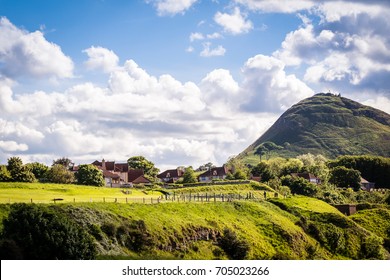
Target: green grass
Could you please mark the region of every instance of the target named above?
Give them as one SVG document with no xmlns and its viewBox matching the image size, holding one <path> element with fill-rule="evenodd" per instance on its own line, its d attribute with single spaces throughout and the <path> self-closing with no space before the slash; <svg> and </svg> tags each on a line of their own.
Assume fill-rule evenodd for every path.
<svg viewBox="0 0 390 280">
<path fill-rule="evenodd" d="M 0 203 L 31 202 L 31 201 L 38 203 L 53 203 L 53 199 L 63 199 L 57 202 L 85 202 L 89 201 L 98 202 L 102 202 L 103 198 L 107 202 L 113 202 L 116 198 L 118 202 L 126 202 L 126 198 L 133 201 L 145 199 L 156 198 L 162 194 L 157 191 L 144 191 L 136 189 L 123 189 L 118 188 L 96 187 L 75 185 L 61 184 L 21 183 L 8 183 L 0 182 Z M 132 193 L 127 194 L 122 191 L 124 190 L 128 190 Z"/>
</svg>

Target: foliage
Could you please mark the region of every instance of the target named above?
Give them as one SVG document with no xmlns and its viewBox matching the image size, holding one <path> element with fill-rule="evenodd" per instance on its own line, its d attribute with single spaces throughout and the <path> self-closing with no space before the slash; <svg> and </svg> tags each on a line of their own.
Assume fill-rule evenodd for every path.
<svg viewBox="0 0 390 280">
<path fill-rule="evenodd" d="M 48 171 L 49 169 L 49 167 L 44 164 L 37 162 L 33 162 L 35 163 L 30 163 L 26 164 L 26 165 L 34 175 L 36 179 L 40 180 L 40 181 L 45 179 Z"/>
<path fill-rule="evenodd" d="M 338 166 L 330 170 L 330 175 L 329 182 L 341 188 L 347 188 L 351 187 L 352 188 L 356 191 L 360 189 L 360 179 L 361 179 L 359 171 L 342 166 Z"/>
<path fill-rule="evenodd" d="M 310 153 L 306 154 L 304 154 L 297 157 L 303 164 L 303 169 L 302 171 L 314 174 L 316 177 L 320 178 L 323 183 L 327 182 L 329 178 L 329 169 L 327 165 L 328 161 L 328 159 L 324 156 L 320 154 L 316 155 L 314 155 Z"/>
<path fill-rule="evenodd" d="M 141 169 L 144 171 L 145 177 L 146 177 L 152 181 L 156 181 L 156 178 L 159 172 L 159 169 L 155 167 L 154 163 L 146 159 L 145 157 L 141 156 L 134 156 L 130 158 L 127 160 L 130 169 Z"/>
<path fill-rule="evenodd" d="M 330 162 L 329 165 L 332 168 L 340 166 L 343 166 L 347 168 L 354 169 L 360 171 L 362 177 L 369 181 L 375 183 L 376 187 L 383 188 L 390 188 L 389 181 L 390 183 L 390 158 L 388 158 L 377 156 L 340 156 L 335 160 Z"/>
<path fill-rule="evenodd" d="M 97 168 L 96 166 L 89 164 L 83 164 L 85 165 L 80 165 L 77 172 L 76 173 L 76 177 L 78 184 L 96 186 L 105 186 L 105 183 L 102 171 Z"/>
<path fill-rule="evenodd" d="M 227 179 L 233 180 L 235 179 L 239 180 L 243 179 L 243 180 L 248 178 L 250 171 L 248 167 L 244 164 L 244 162 L 237 157 L 231 157 L 227 162 L 225 165 L 227 169 L 231 171 L 232 174 Z"/>
<path fill-rule="evenodd" d="M 260 162 L 260 163 L 251 169 L 251 174 L 256 177 L 261 177 L 261 181 L 266 182 L 275 177 L 275 176 L 270 169 L 268 164 L 265 162 Z"/>
<path fill-rule="evenodd" d="M 10 173 L 5 165 L 0 165 L 0 182 L 7 182 L 12 180 L 11 174 Z"/>
<path fill-rule="evenodd" d="M 46 181 L 59 184 L 71 184 L 75 182 L 75 178 L 74 173 L 70 171 L 63 165 L 59 164 L 54 164 L 46 173 Z"/>
<path fill-rule="evenodd" d="M 281 171 L 280 176 L 284 176 L 289 175 L 292 173 L 299 173 L 303 171 L 304 164 L 303 163 L 300 159 L 296 159 L 292 158 L 293 159 L 288 159 L 286 163 L 282 166 L 282 170 Z"/>
<path fill-rule="evenodd" d="M 198 182 L 196 175 L 192 167 L 187 167 L 189 168 L 186 168 L 184 173 L 183 175 L 183 179 L 182 183 L 186 184 L 187 183 L 194 183 Z"/>
<path fill-rule="evenodd" d="M 59 164 L 64 166 L 65 168 L 69 169 L 74 166 L 74 164 L 69 158 L 63 157 L 61 158 L 60 158 L 56 160 L 54 160 L 52 166 Z"/>
<path fill-rule="evenodd" d="M 287 186 L 288 186 L 293 194 L 299 194 L 309 196 L 315 196 L 317 192 L 317 188 L 316 186 L 305 179 L 300 177 L 293 177 L 289 175 L 288 175 L 281 178 L 282 185 Z"/>
<path fill-rule="evenodd" d="M 219 245 L 229 257 L 230 259 L 237 260 L 242 260 L 246 258 L 250 249 L 249 244 L 244 240 L 240 240 L 235 232 L 228 228 L 225 228 L 223 232 L 223 236 L 221 237 L 219 241 Z"/>
<path fill-rule="evenodd" d="M 92 259 L 96 257 L 96 249 L 89 235 L 84 232 L 82 228 L 65 217 L 49 208 L 33 204 L 15 204 L 11 206 L 11 211 L 7 219 L 4 220 L 3 239 L 8 240 L 12 240 L 14 244 L 8 242 L 8 246 L 12 245 L 16 245 L 16 247 L 22 255 L 24 259 Z"/>
<path fill-rule="evenodd" d="M 33 182 L 36 180 L 34 175 L 27 166 L 23 164 L 22 160 L 18 157 L 12 157 L 8 159 L 8 163 L 7 168 L 10 173 L 13 182 Z"/>
</svg>

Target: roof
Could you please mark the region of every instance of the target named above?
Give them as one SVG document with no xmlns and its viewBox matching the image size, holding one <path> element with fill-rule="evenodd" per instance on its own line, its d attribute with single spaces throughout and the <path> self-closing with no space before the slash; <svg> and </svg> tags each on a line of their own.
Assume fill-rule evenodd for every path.
<svg viewBox="0 0 390 280">
<path fill-rule="evenodd" d="M 132 182 L 141 176 L 145 175 L 144 174 L 144 171 L 141 169 L 130 169 L 128 172 L 128 181 L 131 182 Z"/>
<path fill-rule="evenodd" d="M 151 182 L 146 178 L 145 179 L 144 175 L 141 175 L 141 176 L 135 179 L 132 183 L 137 184 L 143 184 L 141 183 L 147 184 Z"/>
<path fill-rule="evenodd" d="M 115 161 L 105 161 L 105 170 L 116 172 L 128 172 L 129 169 L 128 164 L 129 163 L 115 163 Z M 102 168 L 102 162 L 96 160 L 91 164 Z"/>
<path fill-rule="evenodd" d="M 103 176 L 107 178 L 118 179 L 120 179 L 120 176 L 119 175 L 106 170 L 102 170 L 103 172 Z"/>
<path fill-rule="evenodd" d="M 167 178 L 178 177 L 182 177 L 184 173 L 184 171 L 180 169 L 171 169 L 163 172 L 156 176 L 159 178 Z"/>
<path fill-rule="evenodd" d="M 360 183 L 364 184 L 368 184 L 371 183 L 362 177 L 361 178 Z"/>
<path fill-rule="evenodd" d="M 226 176 L 228 172 L 226 166 L 222 166 L 224 167 L 215 167 L 210 169 L 203 173 L 198 176 L 201 177 L 208 177 L 217 176 L 221 177 L 222 176 Z"/>
</svg>

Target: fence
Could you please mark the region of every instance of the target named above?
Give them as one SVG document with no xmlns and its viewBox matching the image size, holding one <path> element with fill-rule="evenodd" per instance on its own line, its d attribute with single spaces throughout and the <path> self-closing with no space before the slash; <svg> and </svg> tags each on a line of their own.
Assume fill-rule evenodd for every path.
<svg viewBox="0 0 390 280">
<path fill-rule="evenodd" d="M 170 194 L 166 194 L 156 197 L 104 197 L 84 199 L 75 199 L 77 198 L 70 199 L 56 198 L 49 200 L 38 200 L 31 199 L 23 201 L 12 201 L 9 199 L 5 203 L 23 202 L 28 203 L 83 203 L 87 202 L 94 203 L 92 202 L 115 203 L 135 203 L 144 204 L 173 203 L 187 202 L 200 203 L 208 203 L 241 201 L 245 200 L 258 201 L 273 197 L 278 197 L 278 193 L 266 193 L 256 196 L 254 193 L 251 192 L 244 194 L 208 193 L 199 193 L 177 194 L 176 193 Z"/>
</svg>

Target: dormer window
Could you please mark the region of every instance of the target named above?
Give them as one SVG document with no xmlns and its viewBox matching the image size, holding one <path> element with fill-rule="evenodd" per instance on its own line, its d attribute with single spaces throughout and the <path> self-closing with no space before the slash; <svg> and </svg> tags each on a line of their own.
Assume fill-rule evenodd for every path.
<svg viewBox="0 0 390 280">
<path fill-rule="evenodd" d="M 166 176 L 168 179 L 170 177 L 170 173 L 168 172 Z"/>
<path fill-rule="evenodd" d="M 213 172 L 213 176 L 217 176 L 217 171 L 215 169 Z"/>
</svg>

